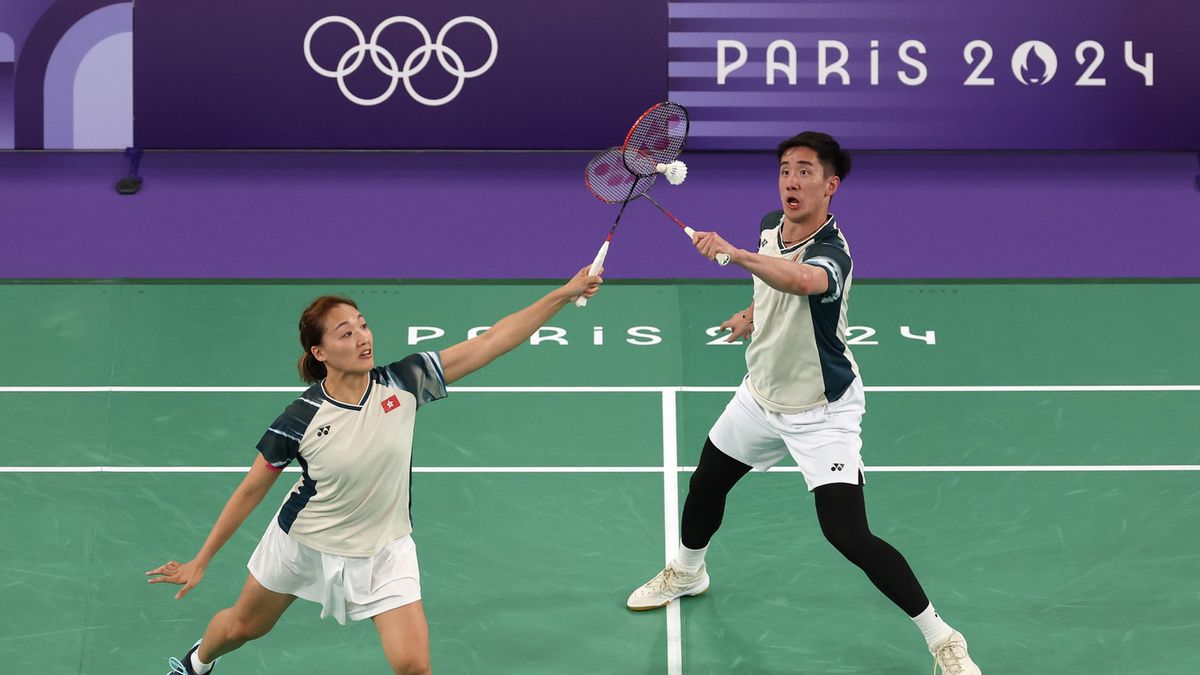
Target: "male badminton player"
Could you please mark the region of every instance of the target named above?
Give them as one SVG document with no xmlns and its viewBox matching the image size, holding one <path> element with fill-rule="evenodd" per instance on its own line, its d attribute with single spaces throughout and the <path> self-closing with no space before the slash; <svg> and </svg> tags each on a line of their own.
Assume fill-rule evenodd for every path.
<svg viewBox="0 0 1200 675">
<path fill-rule="evenodd" d="M 274 421 L 257 445 L 260 454 L 228 501 L 195 559 L 183 564 L 173 560 L 148 572 L 151 583 L 165 582 L 182 585 L 175 598 L 183 597 L 201 580 L 209 562 L 265 496 L 285 466 L 297 461 L 303 472 L 262 537 L 249 562 L 249 573 L 236 604 L 215 614 L 201 639 L 181 659 L 169 658 L 170 674 L 201 675 L 212 671 L 218 658 L 267 633 L 297 597 L 322 605 L 322 617 L 332 616 L 338 621 L 371 619 L 379 632 L 385 657 L 394 673 L 408 675 L 430 674 L 428 627 L 421 599 L 418 567 L 409 510 L 413 430 L 417 408 L 445 396 L 447 385 L 481 368 L 526 340 L 559 310 L 579 297 L 594 296 L 602 280 L 584 268 L 572 279 L 533 304 L 500 320 L 484 334 L 441 351 L 417 353 L 385 366 L 375 367 L 372 333 L 354 301 L 340 296 L 323 296 L 313 301 L 301 316 L 299 327 L 303 353 L 298 365 L 302 379 L 313 384 Z"/>
<path fill-rule="evenodd" d="M 752 468 L 764 470 L 791 454 L 815 499 L 816 513 L 824 536 L 845 558 L 862 569 L 878 589 L 916 623 L 934 656 L 935 666 L 948 675 L 977 675 L 981 672 L 968 655 L 966 640 L 938 615 L 902 554 L 869 530 L 864 503 L 860 424 L 866 405 L 857 366 L 846 344 L 846 313 L 853 265 L 847 242 L 829 210 L 830 201 L 851 168 L 850 157 L 833 138 L 824 133 L 804 132 L 778 145 L 778 186 L 783 209 L 766 215 L 757 254 L 734 247 L 714 233 L 696 232 L 695 246 L 708 260 L 722 252 L 753 275 L 753 303 L 722 324 L 731 341 L 753 333 L 746 355 L 748 373 L 708 435 L 682 513 L 680 548 L 665 569 L 630 595 L 626 605 L 633 610 L 655 609 L 683 596 L 699 595 L 710 587 L 704 559 L 710 540 L 721 524 L 728 492 Z"/>
</svg>

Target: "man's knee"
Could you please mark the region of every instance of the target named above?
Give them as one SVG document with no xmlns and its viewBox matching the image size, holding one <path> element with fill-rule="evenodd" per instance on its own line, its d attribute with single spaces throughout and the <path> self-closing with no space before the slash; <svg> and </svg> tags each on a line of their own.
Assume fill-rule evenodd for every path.
<svg viewBox="0 0 1200 675">
<path fill-rule="evenodd" d="M 864 552 L 869 546 L 873 535 L 865 525 L 860 526 L 854 523 L 822 521 L 821 526 L 822 532 L 829 543 L 845 557 L 854 562 L 860 560 Z"/>
</svg>

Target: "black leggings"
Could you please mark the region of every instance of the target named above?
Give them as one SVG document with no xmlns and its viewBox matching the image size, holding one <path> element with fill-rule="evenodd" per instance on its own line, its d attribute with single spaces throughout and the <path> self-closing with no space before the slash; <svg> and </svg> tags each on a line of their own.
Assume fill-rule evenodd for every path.
<svg viewBox="0 0 1200 675">
<path fill-rule="evenodd" d="M 892 546 L 872 533 L 868 527 L 862 484 L 829 484 L 813 489 L 817 515 L 824 536 L 845 558 L 860 568 L 881 592 L 911 617 L 918 616 L 929 604 L 928 599 L 904 557 Z M 705 548 L 721 524 L 728 492 L 751 468 L 720 451 L 710 439 L 706 439 L 699 464 L 689 483 L 689 492 L 684 505 L 681 527 L 681 541 L 688 549 Z"/>
</svg>

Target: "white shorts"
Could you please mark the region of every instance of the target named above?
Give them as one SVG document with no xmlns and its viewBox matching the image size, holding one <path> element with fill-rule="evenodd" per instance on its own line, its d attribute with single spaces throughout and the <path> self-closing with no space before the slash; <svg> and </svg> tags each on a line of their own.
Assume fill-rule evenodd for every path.
<svg viewBox="0 0 1200 675">
<path fill-rule="evenodd" d="M 865 411 L 865 398 L 859 377 L 851 385 L 839 400 L 801 413 L 784 414 L 767 411 L 753 398 L 744 379 L 709 433 L 711 440 L 722 452 L 756 469 L 765 470 L 776 464 L 789 452 L 796 462 L 810 491 L 822 485 L 834 483 L 858 484 L 863 466 L 861 455 L 861 419 Z"/>
<path fill-rule="evenodd" d="M 322 605 L 321 619 L 332 616 L 342 625 L 347 619 L 359 621 L 420 600 L 420 580 L 415 545 L 410 535 L 389 543 L 383 550 L 371 557 L 346 557 L 321 552 L 295 541 L 280 528 L 274 517 L 246 566 L 261 585 L 273 592 L 296 596 Z"/>
</svg>

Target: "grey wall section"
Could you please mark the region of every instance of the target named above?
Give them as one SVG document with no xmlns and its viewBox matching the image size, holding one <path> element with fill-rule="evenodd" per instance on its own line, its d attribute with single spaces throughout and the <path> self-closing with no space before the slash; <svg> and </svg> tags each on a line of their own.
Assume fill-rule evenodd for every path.
<svg viewBox="0 0 1200 675">
<path fill-rule="evenodd" d="M 153 153 L 141 161 L 146 184 L 136 197 L 117 196 L 111 185 L 122 172 L 122 156 L 114 153 L 0 153 L 0 278 L 558 278 L 590 262 L 617 210 L 590 197 L 581 178 L 589 153 Z M 1200 191 L 1196 188 L 1197 158 L 1189 154 L 862 154 L 832 204 L 855 253 L 857 278 L 969 278 L 1200 277 Z M 696 229 L 716 229 L 739 246 L 755 247 L 761 214 L 779 206 L 773 154 L 689 154 L 690 179 L 681 187 L 657 183 L 652 194 Z M 675 226 L 646 203 L 633 203 L 619 227 L 607 264 L 609 278 L 735 278 L 745 273 L 701 260 Z"/>
</svg>

